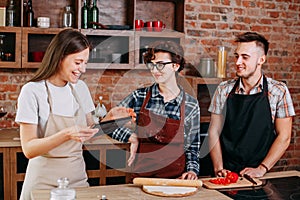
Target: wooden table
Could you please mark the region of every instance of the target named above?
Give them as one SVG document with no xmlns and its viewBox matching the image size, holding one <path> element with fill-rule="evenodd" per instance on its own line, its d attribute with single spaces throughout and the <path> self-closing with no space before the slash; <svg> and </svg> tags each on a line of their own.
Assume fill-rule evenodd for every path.
<svg viewBox="0 0 300 200">
<path fill-rule="evenodd" d="M 105 195 L 108 200 L 142 200 L 163 199 L 179 199 L 178 197 L 170 198 L 172 197 L 165 198 L 167 197 L 160 197 L 148 194 L 142 191 L 140 187 L 132 184 L 125 184 L 123 185 L 99 186 L 92 187 L 86 188 L 76 189 L 76 200 L 100 200 L 102 195 Z M 203 188 L 200 188 L 198 192 L 191 196 L 186 197 L 183 199 L 196 200 L 209 200 L 213 199 L 224 200 L 229 200 L 230 198 L 226 196 L 215 190 L 211 190 Z M 32 200 L 49 200 L 50 196 L 49 194 L 49 190 L 37 190 L 32 192 Z"/>
<path fill-rule="evenodd" d="M 143 199 L 143 200 L 162 199 L 167 199 L 164 197 L 160 197 L 147 194 L 142 191 L 140 187 L 132 184 L 126 184 L 122 185 L 100 186 L 85 188 L 76 189 L 77 200 L 97 200 L 101 199 L 101 196 L 104 195 L 110 200 L 116 200 L 120 199 L 125 200 L 134 200 L 134 199 L 138 200 Z M 200 188 L 198 192 L 191 196 L 186 197 L 183 199 L 196 200 L 207 200 L 216 199 L 221 200 L 232 199 L 215 190 L 211 190 L 203 188 Z M 270 178 L 274 178 L 294 176 L 300 176 L 300 171 L 284 171 L 282 172 L 272 172 L 265 175 L 262 179 Z M 45 200 L 50 198 L 50 190 L 36 190 L 32 192 L 32 200 Z M 180 199 L 178 198 L 166 198 L 169 199 Z"/>
</svg>

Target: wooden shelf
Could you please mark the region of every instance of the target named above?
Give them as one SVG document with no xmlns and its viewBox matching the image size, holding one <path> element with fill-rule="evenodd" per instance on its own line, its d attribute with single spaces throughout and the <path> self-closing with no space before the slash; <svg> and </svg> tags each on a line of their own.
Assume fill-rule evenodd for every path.
<svg viewBox="0 0 300 200">
<path fill-rule="evenodd" d="M 23 27 L 23 21 L 24 3 L 28 0 L 16 0 L 17 9 L 18 27 L 2 27 L 0 33 L 15 34 L 15 40 L 10 42 L 15 44 L 14 52 L 15 56 L 14 62 L 0 61 L 0 68 L 38 68 L 41 62 L 32 62 L 31 53 L 35 51 L 45 51 L 50 39 L 37 41 L 39 37 L 43 36 L 51 39 L 51 34 L 53 36 L 62 30 L 62 15 L 65 6 L 70 5 L 73 11 L 75 20 L 74 23 L 74 28 L 89 36 L 95 36 L 112 38 L 116 37 L 128 37 L 127 52 L 123 54 L 126 58 L 124 62 L 118 63 L 103 62 L 95 63 L 92 62 L 88 64 L 88 68 L 95 69 L 144 69 L 144 65 L 140 62 L 141 57 L 139 49 L 145 44 L 150 42 L 152 37 L 153 41 L 158 38 L 165 38 L 178 39 L 180 43 L 184 37 L 183 29 L 184 11 L 184 1 L 178 0 L 120 0 L 116 3 L 120 5 L 126 5 L 122 11 L 116 10 L 116 16 L 110 17 L 106 17 L 109 15 L 101 15 L 101 23 L 105 24 L 120 25 L 128 25 L 133 28 L 134 21 L 140 16 L 137 16 L 137 7 L 143 11 L 145 3 L 153 2 L 157 5 L 166 3 L 171 4 L 174 9 L 174 16 L 171 18 L 174 23 L 171 28 L 161 32 L 154 32 L 127 30 L 123 30 L 81 29 L 81 14 L 82 0 L 53 1 L 43 0 L 32 0 L 35 19 L 42 16 L 50 18 L 50 28 L 45 29 L 33 27 Z M 103 2 L 97 1 L 97 5 L 100 11 L 100 13 L 115 9 L 109 2 Z M 155 18 L 151 20 L 164 19 L 165 12 L 159 12 L 160 6 L 157 6 Z M 144 17 L 154 17 L 152 12 L 143 12 Z M 0 6 L 6 6 L 8 0 L 0 0 Z M 124 47 L 123 43 L 118 47 Z M 33 36 L 37 36 L 36 40 Z"/>
</svg>

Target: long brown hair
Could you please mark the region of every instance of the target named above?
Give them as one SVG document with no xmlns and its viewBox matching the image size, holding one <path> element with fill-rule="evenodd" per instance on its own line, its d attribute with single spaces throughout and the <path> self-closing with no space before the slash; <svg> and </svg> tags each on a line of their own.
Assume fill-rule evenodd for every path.
<svg viewBox="0 0 300 200">
<path fill-rule="evenodd" d="M 78 31 L 74 29 L 65 29 L 60 32 L 53 38 L 46 51 L 45 55 L 39 68 L 33 77 L 29 81 L 37 82 L 38 81 L 44 80 L 50 77 L 59 71 L 60 64 L 63 59 L 68 55 L 80 52 L 87 48 L 91 49 L 90 43 L 84 35 Z"/>
</svg>

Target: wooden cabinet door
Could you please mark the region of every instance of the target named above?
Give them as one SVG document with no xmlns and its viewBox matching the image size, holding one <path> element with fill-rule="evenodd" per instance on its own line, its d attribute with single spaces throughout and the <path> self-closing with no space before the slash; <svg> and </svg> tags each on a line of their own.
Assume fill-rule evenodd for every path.
<svg viewBox="0 0 300 200">
<path fill-rule="evenodd" d="M 21 68 L 21 28 L 19 27 L 1 27 L 0 34 L 4 36 L 3 38 L 3 42 L 4 60 L 0 60 L 0 68 Z"/>
</svg>

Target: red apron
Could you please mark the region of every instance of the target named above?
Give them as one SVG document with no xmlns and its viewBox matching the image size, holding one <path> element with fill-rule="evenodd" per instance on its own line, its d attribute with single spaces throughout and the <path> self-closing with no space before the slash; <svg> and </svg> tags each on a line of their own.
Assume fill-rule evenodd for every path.
<svg viewBox="0 0 300 200">
<path fill-rule="evenodd" d="M 180 109 L 180 120 L 177 120 L 158 115 L 146 109 L 146 107 L 151 95 L 151 91 L 149 91 L 144 101 L 139 114 L 138 127 L 137 132 L 139 141 L 139 145 L 135 164 L 133 168 L 133 173 L 132 178 L 139 177 L 148 177 L 171 178 L 179 178 L 185 170 L 184 134 L 184 108 L 185 96 L 184 94 Z"/>
</svg>

